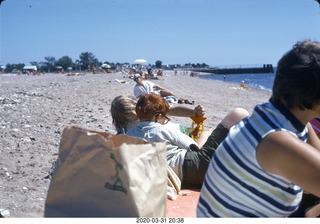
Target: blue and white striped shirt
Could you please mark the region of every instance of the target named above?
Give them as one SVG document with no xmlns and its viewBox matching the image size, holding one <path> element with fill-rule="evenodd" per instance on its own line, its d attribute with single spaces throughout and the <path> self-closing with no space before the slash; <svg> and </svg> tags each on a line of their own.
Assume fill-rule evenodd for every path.
<svg viewBox="0 0 320 224">
<path fill-rule="evenodd" d="M 301 200 L 303 191 L 299 186 L 295 185 L 288 180 L 278 175 L 275 175 L 264 170 L 259 164 L 256 158 L 256 149 L 261 140 L 271 133 L 277 131 L 286 131 L 290 133 L 305 142 L 307 139 L 307 128 L 298 121 L 290 111 L 278 103 L 270 102 L 255 106 L 253 113 L 231 129 L 226 139 L 220 144 L 213 157 L 210 164 L 202 187 L 197 209 L 197 217 L 287 217 L 297 209 Z"/>
</svg>

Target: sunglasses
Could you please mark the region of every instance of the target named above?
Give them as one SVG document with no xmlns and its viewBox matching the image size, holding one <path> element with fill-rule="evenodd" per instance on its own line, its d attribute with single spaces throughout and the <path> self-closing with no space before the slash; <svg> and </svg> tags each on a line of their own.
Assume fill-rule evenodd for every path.
<svg viewBox="0 0 320 224">
<path fill-rule="evenodd" d="M 161 113 L 162 115 L 162 117 L 165 119 L 164 124 L 167 124 L 170 120 L 170 118 L 165 115 L 164 116 L 163 113 L 159 112 L 155 114 L 157 115 L 155 116 L 159 116 Z"/>
</svg>

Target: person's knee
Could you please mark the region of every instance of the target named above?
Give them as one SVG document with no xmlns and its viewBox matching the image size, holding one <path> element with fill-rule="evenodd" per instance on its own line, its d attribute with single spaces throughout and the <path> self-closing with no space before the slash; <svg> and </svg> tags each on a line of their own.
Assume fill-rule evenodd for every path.
<svg viewBox="0 0 320 224">
<path fill-rule="evenodd" d="M 173 96 L 175 95 L 171 92 L 167 90 L 164 89 L 160 91 L 160 95 L 164 97 L 167 96 Z"/>
<path fill-rule="evenodd" d="M 246 109 L 238 107 L 233 109 L 232 110 L 222 121 L 221 124 L 225 127 L 229 129 L 233 126 L 241 121 L 241 120 L 249 115 L 249 113 Z"/>
</svg>

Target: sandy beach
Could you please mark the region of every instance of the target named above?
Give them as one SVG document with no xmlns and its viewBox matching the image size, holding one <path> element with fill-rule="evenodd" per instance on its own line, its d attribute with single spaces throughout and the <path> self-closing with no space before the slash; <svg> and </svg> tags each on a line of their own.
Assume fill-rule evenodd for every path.
<svg viewBox="0 0 320 224">
<path fill-rule="evenodd" d="M 128 74 L 114 73 L 110 74 L 90 74 L 70 76 L 66 74 L 44 74 L 36 76 L 5 74 L 0 74 L 0 151 L 1 155 L 0 166 L 0 208 L 10 211 L 10 217 L 43 217 L 45 199 L 50 181 L 50 174 L 51 165 L 57 158 L 62 130 L 69 125 L 75 125 L 90 129 L 115 133 L 110 113 L 110 103 L 117 95 L 133 95 L 134 80 L 130 79 Z M 152 81 L 174 92 L 176 96 L 195 101 L 195 105 L 182 104 L 192 108 L 198 104 L 202 104 L 206 110 L 205 128 L 214 128 L 233 107 L 243 107 L 250 112 L 256 104 L 267 101 L 272 93 L 253 89 L 246 90 L 239 88 L 239 85 L 218 81 L 208 80 L 192 77 L 188 74 L 179 72 L 175 75 L 172 71 L 164 71 L 164 76 Z M 172 121 L 191 126 L 191 118 L 171 117 Z"/>
</svg>

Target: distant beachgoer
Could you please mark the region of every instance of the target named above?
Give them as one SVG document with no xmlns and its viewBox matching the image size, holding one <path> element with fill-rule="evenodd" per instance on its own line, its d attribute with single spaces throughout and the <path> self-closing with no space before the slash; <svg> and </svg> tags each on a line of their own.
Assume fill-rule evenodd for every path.
<svg viewBox="0 0 320 224">
<path fill-rule="evenodd" d="M 92 65 L 92 73 L 95 74 L 96 70 L 96 69 L 95 65 Z"/>
<path fill-rule="evenodd" d="M 199 144 L 190 137 L 173 128 L 164 125 L 171 120 L 167 117 L 169 110 L 169 105 L 163 98 L 155 94 L 151 93 L 141 96 L 136 105 L 136 113 L 140 121 L 136 125 L 133 129 L 128 130 L 127 134 L 133 136 L 140 137 L 152 142 L 165 142 L 167 147 L 167 159 L 168 165 L 172 168 L 182 181 L 182 184 L 200 188 L 202 184 L 204 176 L 206 172 L 211 158 L 219 144 L 226 136 L 233 125 L 237 124 L 240 120 L 248 115 L 248 113 L 245 109 L 239 108 L 233 109 L 221 122 L 216 128 L 215 130 L 207 132 L 205 136 L 200 140 Z"/>
<path fill-rule="evenodd" d="M 163 76 L 163 72 L 160 68 L 157 73 L 157 76 Z"/>
<path fill-rule="evenodd" d="M 175 96 L 172 92 L 167 90 L 164 88 L 150 81 L 144 80 L 142 80 L 142 78 L 140 74 L 135 74 L 133 79 L 136 83 L 135 87 L 134 88 L 134 96 L 138 97 L 142 97 L 141 96 L 152 92 L 159 95 L 163 97 L 171 96 Z"/>
<path fill-rule="evenodd" d="M 150 67 L 147 71 L 147 75 L 148 79 L 158 79 L 157 74 L 154 74 L 152 69 Z"/>
<path fill-rule="evenodd" d="M 247 86 L 244 84 L 244 80 L 243 79 L 240 85 L 240 87 L 246 90 L 248 90 L 248 86 Z"/>
<path fill-rule="evenodd" d="M 320 116 L 320 42 L 306 40 L 295 44 L 292 49 L 282 56 L 278 63 L 274 81 L 272 96 L 268 102 L 256 105 L 251 115 L 241 121 L 231 129 L 227 137 L 219 146 L 212 158 L 201 191 L 197 209 L 197 217 L 288 217 L 298 210 L 304 192 L 320 197 L 320 141 L 309 121 Z M 320 216 L 320 204 L 303 211 L 305 216 Z"/>
<path fill-rule="evenodd" d="M 134 68 L 133 66 L 130 70 L 129 74 L 134 75 L 136 72 L 135 66 Z"/>
</svg>

